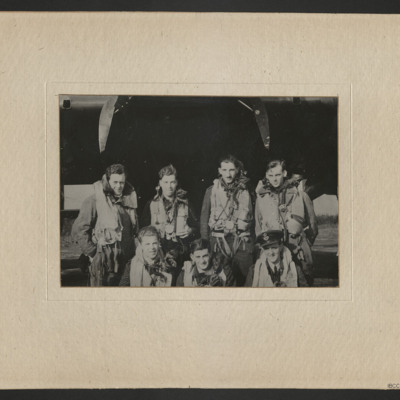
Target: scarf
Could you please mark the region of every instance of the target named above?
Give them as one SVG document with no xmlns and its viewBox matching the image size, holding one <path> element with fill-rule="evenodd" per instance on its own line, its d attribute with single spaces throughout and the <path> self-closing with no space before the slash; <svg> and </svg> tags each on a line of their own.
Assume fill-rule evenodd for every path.
<svg viewBox="0 0 400 400">
<path fill-rule="evenodd" d="M 200 272 L 197 267 L 193 262 L 189 261 L 185 261 L 183 267 L 184 275 L 183 279 L 184 283 L 184 286 L 189 287 L 195 286 L 199 287 L 220 286 L 224 286 L 223 281 L 219 275 L 222 273 L 222 270 L 219 271 L 215 269 L 215 266 L 210 259 L 210 263 L 207 270 Z"/>
<path fill-rule="evenodd" d="M 176 190 L 174 199 L 172 202 L 166 199 L 165 198 L 162 194 L 162 190 L 160 186 L 158 186 L 154 189 L 156 190 L 156 194 L 153 199 L 153 200 L 157 201 L 161 198 L 165 199 L 167 202 L 172 204 L 176 202 L 180 202 L 186 204 L 188 204 L 187 195 L 187 191 L 183 190 L 184 189 L 179 188 Z"/>
<path fill-rule="evenodd" d="M 279 195 L 280 194 L 290 188 L 298 186 L 298 182 L 285 179 L 282 185 L 278 188 L 273 187 L 270 183 L 266 178 L 265 178 L 260 181 L 259 182 L 256 189 L 256 194 L 263 198 L 266 194 L 271 193 L 275 193 Z"/>
<path fill-rule="evenodd" d="M 155 286 L 171 286 L 171 280 L 162 273 L 169 273 L 164 259 L 164 257 L 162 252 L 160 248 L 156 260 L 151 264 L 147 263 L 144 258 L 143 253 L 143 249 L 139 243 L 139 245 L 136 250 L 136 256 L 131 260 L 130 283 L 131 286 L 142 286 L 146 287 Z"/>
<path fill-rule="evenodd" d="M 137 209 L 137 198 L 135 190 L 133 186 L 128 182 L 125 183 L 125 186 L 121 197 L 118 198 L 114 196 L 114 192 L 110 186 L 105 174 L 104 174 L 102 178 L 101 182 L 105 195 L 114 198 L 116 202 L 120 202 L 123 206 L 134 209 Z"/>
<path fill-rule="evenodd" d="M 212 264 L 211 263 L 206 271 L 200 272 L 197 267 L 198 266 L 194 266 L 194 270 L 193 275 L 194 278 L 197 283 L 197 286 L 223 286 L 223 284 L 221 280 L 218 275 L 219 275 L 218 271 L 215 270 Z M 219 279 L 214 279 L 217 277 Z"/>
<path fill-rule="evenodd" d="M 233 182 L 229 184 L 225 183 L 225 182 L 221 176 L 219 179 L 220 183 L 222 187 L 227 194 L 228 199 L 232 198 L 236 205 L 240 204 L 239 203 L 237 197 L 237 196 L 240 191 L 247 190 L 247 187 L 249 180 L 243 173 L 240 173 L 240 174 Z"/>
<path fill-rule="evenodd" d="M 162 190 L 160 186 L 156 186 L 156 194 L 153 199 L 155 201 L 162 200 L 167 217 L 168 220 L 170 220 L 171 212 L 172 210 L 172 221 L 168 221 L 173 223 L 176 219 L 178 205 L 181 204 L 188 205 L 187 192 L 184 190 L 179 188 L 176 191 L 174 199 L 171 201 L 165 198 L 162 194 Z"/>
</svg>

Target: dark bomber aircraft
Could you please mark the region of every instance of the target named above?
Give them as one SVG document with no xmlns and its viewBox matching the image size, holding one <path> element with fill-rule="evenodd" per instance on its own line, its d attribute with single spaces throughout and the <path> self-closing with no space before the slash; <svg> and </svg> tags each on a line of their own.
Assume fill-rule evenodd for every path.
<svg viewBox="0 0 400 400">
<path fill-rule="evenodd" d="M 219 156 L 230 152 L 243 161 L 253 185 L 264 176 L 267 159 L 273 155 L 287 159 L 289 173 L 299 172 L 307 178 L 306 190 L 312 199 L 324 194 L 337 194 L 337 98 L 283 97 L 252 98 L 216 97 L 164 97 L 142 96 L 72 96 L 62 95 L 60 101 L 61 191 L 68 184 L 90 184 L 99 179 L 107 166 L 112 163 L 122 163 L 128 167 L 129 179 L 138 192 L 140 207 L 153 195 L 157 180 L 157 172 L 164 165 L 172 163 L 178 168 L 180 185 L 188 191 L 194 204 L 199 210 L 204 192 L 216 176 Z"/>
</svg>

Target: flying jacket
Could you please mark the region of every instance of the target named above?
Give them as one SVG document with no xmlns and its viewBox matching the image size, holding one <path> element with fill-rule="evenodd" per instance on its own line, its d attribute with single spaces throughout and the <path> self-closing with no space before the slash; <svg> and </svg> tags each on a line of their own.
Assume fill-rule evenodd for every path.
<svg viewBox="0 0 400 400">
<path fill-rule="evenodd" d="M 273 287 L 277 286 L 290 287 L 297 287 L 297 274 L 296 267 L 292 259 L 289 248 L 283 247 L 281 256 L 280 269 L 276 275 L 275 273 L 275 279 L 279 273 L 279 284 L 275 282 L 268 269 L 267 264 L 268 264 L 265 253 L 263 251 L 253 267 L 249 270 L 249 274 L 247 278 L 246 286 L 259 287 Z M 273 267 L 269 269 L 273 272 Z"/>
<path fill-rule="evenodd" d="M 260 181 L 256 190 L 257 197 L 255 211 L 255 232 L 257 236 L 268 230 L 287 230 L 287 234 L 300 235 L 306 230 L 306 235 L 308 240 L 313 243 L 318 233 L 318 228 L 315 214 L 312 202 L 307 194 L 303 191 L 298 190 L 297 186 L 286 180 L 282 187 L 276 190 L 267 185 L 262 181 Z"/>
<path fill-rule="evenodd" d="M 130 286 L 140 287 L 161 286 L 171 286 L 172 282 L 172 276 L 164 259 L 161 249 L 159 251 L 157 259 L 156 268 L 152 268 L 146 265 L 141 245 L 139 245 L 136 251 L 136 253 L 130 264 Z"/>
<path fill-rule="evenodd" d="M 138 231 L 136 194 L 133 188 L 127 183 L 121 198 L 116 198 L 112 195 L 112 191 L 108 183 L 104 176 L 102 180 L 94 183 L 95 194 L 91 195 L 83 202 L 78 216 L 73 225 L 71 235 L 73 239 L 79 246 L 82 252 L 86 255 L 93 257 L 97 253 L 98 247 L 105 246 L 109 243 L 112 244 L 116 241 L 120 242 L 121 249 L 126 259 L 132 258 L 135 248 L 134 238 Z M 118 223 L 116 225 L 106 217 L 101 221 L 99 217 L 98 206 L 98 202 L 105 200 L 99 199 L 98 192 L 99 185 L 102 186 L 104 197 L 116 215 Z"/>
<path fill-rule="evenodd" d="M 155 227 L 160 234 L 161 238 L 176 241 L 176 238 L 184 239 L 190 236 L 195 236 L 198 231 L 198 223 L 191 206 L 186 197 L 182 198 L 180 197 L 176 199 L 176 213 L 175 218 L 169 218 L 165 209 L 163 195 L 157 194 L 152 200 L 147 203 L 143 212 L 141 221 L 143 226 L 147 226 L 151 225 Z M 173 232 L 167 232 L 165 227 L 169 224 L 168 221 L 173 228 Z"/>
</svg>

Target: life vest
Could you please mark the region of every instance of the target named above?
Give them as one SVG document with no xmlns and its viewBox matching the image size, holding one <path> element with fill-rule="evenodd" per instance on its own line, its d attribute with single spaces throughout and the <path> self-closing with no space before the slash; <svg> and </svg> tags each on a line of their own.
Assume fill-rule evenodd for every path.
<svg viewBox="0 0 400 400">
<path fill-rule="evenodd" d="M 227 194 L 221 184 L 220 179 L 215 179 L 211 192 L 211 210 L 209 220 L 209 226 L 212 232 L 213 231 L 218 221 L 221 221 L 224 228 L 224 234 L 233 233 L 237 233 L 238 220 L 249 222 L 252 218 L 251 211 L 248 205 L 250 201 L 250 196 L 247 190 L 240 190 L 237 195 L 237 201 L 232 197 L 228 198 Z"/>
<path fill-rule="evenodd" d="M 270 191 L 261 196 L 257 190 L 262 184 L 261 180 L 256 188 L 257 196 L 257 206 L 258 214 L 256 218 L 258 219 L 260 227 L 256 233 L 258 235 L 268 230 L 287 230 L 289 234 L 296 235 L 300 235 L 304 230 L 306 222 L 306 213 L 303 198 L 299 190 L 293 186 L 286 189 L 284 202 L 280 205 L 280 198 L 283 194 Z"/>
<path fill-rule="evenodd" d="M 164 206 L 163 199 L 159 196 L 150 202 L 151 225 L 155 227 L 163 238 L 176 241 L 177 237 L 184 238 L 190 234 L 191 230 L 187 223 L 189 215 L 189 209 L 188 204 L 180 201 L 175 205 L 176 209 L 176 216 L 170 215 L 168 217 Z M 173 208 L 170 213 L 174 213 Z"/>
<path fill-rule="evenodd" d="M 103 181 L 98 181 L 94 183 L 94 190 L 96 202 L 96 206 L 97 218 L 95 227 L 93 233 L 93 238 L 99 248 L 106 245 L 110 245 L 121 242 L 122 238 L 123 225 L 119 213 L 118 208 L 112 201 L 110 197 L 104 193 L 104 181 L 105 177 L 103 177 Z M 124 209 L 128 214 L 133 227 L 136 228 L 137 224 L 136 210 L 137 206 L 137 200 L 135 191 L 133 191 L 128 195 L 123 196 L 121 203 Z"/>
</svg>

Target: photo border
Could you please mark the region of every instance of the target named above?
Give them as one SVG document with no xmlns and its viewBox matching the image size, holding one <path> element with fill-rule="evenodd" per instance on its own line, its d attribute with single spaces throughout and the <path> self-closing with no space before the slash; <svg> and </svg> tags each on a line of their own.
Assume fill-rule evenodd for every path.
<svg viewBox="0 0 400 400">
<path fill-rule="evenodd" d="M 353 234 L 353 185 L 351 103 L 352 87 L 348 84 L 281 84 L 259 83 L 229 83 L 225 82 L 203 83 L 150 83 L 127 82 L 109 83 L 47 82 L 46 87 L 46 224 L 47 283 L 46 300 L 51 301 L 272 301 L 352 301 L 353 263 L 352 256 Z M 280 97 L 338 97 L 338 183 L 339 225 L 338 237 L 339 255 L 339 287 L 285 288 L 200 288 L 187 288 L 179 287 L 167 288 L 87 287 L 61 287 L 60 230 L 60 149 L 59 97 L 60 94 L 69 95 L 120 95 L 153 96 Z"/>
</svg>

